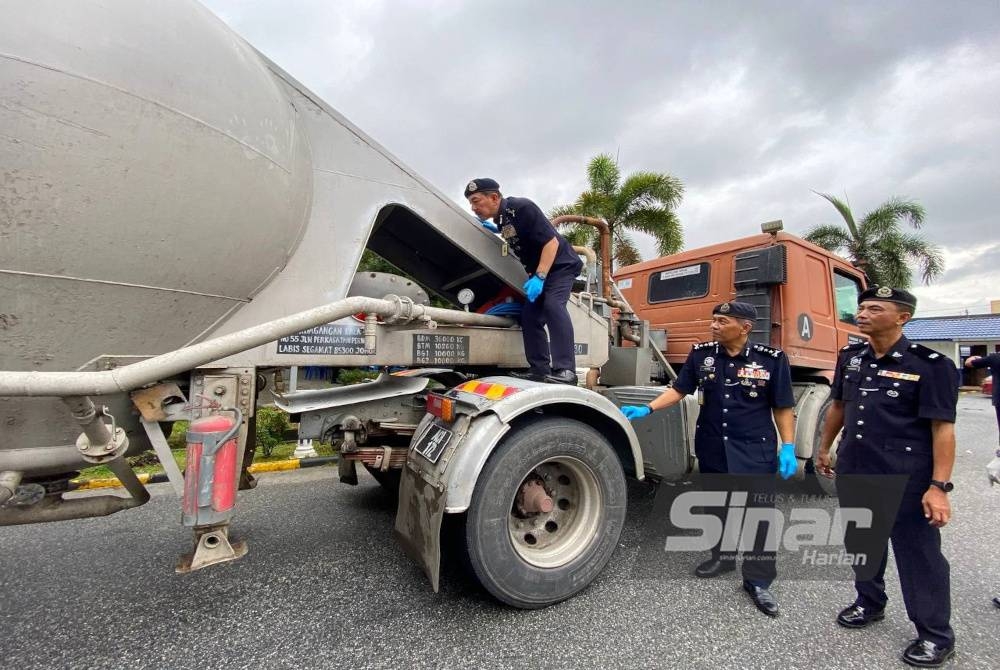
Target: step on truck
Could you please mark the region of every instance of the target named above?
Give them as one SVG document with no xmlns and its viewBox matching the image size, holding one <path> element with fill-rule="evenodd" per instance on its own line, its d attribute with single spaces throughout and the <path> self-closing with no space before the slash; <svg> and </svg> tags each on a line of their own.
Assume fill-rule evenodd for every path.
<svg viewBox="0 0 1000 670">
<path fill-rule="evenodd" d="M 632 426 L 617 407 L 651 401 L 672 375 L 671 354 L 611 280 L 607 228 L 602 222 L 602 263 L 591 263 L 567 305 L 574 325 L 579 386 L 538 384 L 507 375 L 525 366 L 519 328 L 508 318 L 483 313 L 497 301 L 522 298 L 523 269 L 470 215 L 195 2 L 37 0 L 0 23 L 0 171 L 0 525 L 61 521 L 118 513 L 150 499 L 125 457 L 153 450 L 162 463 L 194 545 L 176 565 L 181 573 L 237 559 L 249 549 L 239 539 L 239 496 L 260 495 L 249 472 L 258 407 L 273 403 L 293 415 L 301 438 L 336 442 L 341 481 L 356 484 L 360 468 L 399 492 L 395 536 L 438 588 L 444 518 L 454 521 L 459 547 L 484 588 L 505 603 L 530 609 L 559 601 L 588 586 L 612 558 L 626 514 L 626 479 L 680 479 L 694 467 L 689 438 L 697 404 L 688 401 Z M 371 383 L 291 391 L 288 371 L 308 366 L 338 369 L 375 366 L 388 371 Z M 81 468 L 107 464 L 123 484 L 124 493 L 81 497 L 68 489 Z M 178 469 L 165 437 L 175 422 L 188 421 L 186 469 Z M 367 248 L 402 270 L 403 276 L 356 271 Z M 454 308 L 431 306 L 430 294 Z"/>
</svg>

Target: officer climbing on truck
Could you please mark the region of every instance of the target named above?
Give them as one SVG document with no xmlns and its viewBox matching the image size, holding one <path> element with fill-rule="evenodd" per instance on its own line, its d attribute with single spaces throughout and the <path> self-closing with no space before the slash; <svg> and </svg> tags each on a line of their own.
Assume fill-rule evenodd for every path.
<svg viewBox="0 0 1000 670">
<path fill-rule="evenodd" d="M 582 262 L 565 239 L 556 230 L 536 204 L 526 198 L 502 196 L 498 182 L 489 178 L 478 178 L 469 182 L 464 193 L 473 211 L 485 227 L 499 233 L 505 241 L 504 251 L 511 249 L 521 262 L 529 276 L 523 286 L 527 299 L 520 317 L 525 354 L 530 367 L 526 373 L 513 373 L 516 377 L 545 382 L 577 384 L 572 323 L 566 305 L 575 278 L 582 268 Z M 547 325 L 549 333 L 547 340 L 545 329 Z"/>
</svg>

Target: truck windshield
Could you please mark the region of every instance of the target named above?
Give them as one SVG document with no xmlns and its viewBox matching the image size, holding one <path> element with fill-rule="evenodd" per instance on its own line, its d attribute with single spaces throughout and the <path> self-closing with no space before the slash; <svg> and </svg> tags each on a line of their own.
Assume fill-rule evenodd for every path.
<svg viewBox="0 0 1000 670">
<path fill-rule="evenodd" d="M 838 319 L 843 323 L 855 324 L 855 315 L 857 308 L 857 299 L 861 291 L 860 283 L 858 279 L 834 270 L 834 289 Z"/>
</svg>

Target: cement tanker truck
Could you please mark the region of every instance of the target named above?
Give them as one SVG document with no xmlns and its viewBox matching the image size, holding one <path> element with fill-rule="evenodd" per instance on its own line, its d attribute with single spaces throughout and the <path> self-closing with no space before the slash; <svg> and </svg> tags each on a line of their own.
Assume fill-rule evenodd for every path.
<svg viewBox="0 0 1000 670">
<path fill-rule="evenodd" d="M 182 572 L 238 558 L 247 548 L 228 534 L 240 491 L 252 488 L 247 441 L 263 389 L 298 420 L 300 435 L 339 443 L 341 479 L 355 481 L 359 463 L 385 482 L 400 481 L 396 535 L 437 587 L 443 516 L 461 519 L 458 532 L 475 573 L 491 594 L 516 607 L 540 607 L 570 596 L 590 583 L 612 557 L 626 512 L 625 477 L 677 477 L 692 467 L 687 438 L 691 406 L 661 413 L 637 435 L 616 405 L 649 401 L 660 391 L 649 384 L 651 365 L 664 376 L 670 369 L 612 285 L 606 262 L 599 280 L 582 280 L 570 302 L 581 386 L 535 384 L 504 375 L 525 365 L 519 330 L 511 320 L 479 312 L 503 294 L 519 297 L 524 271 L 468 214 L 195 2 L 33 0 L 0 4 L 0 479 L 0 525 L 68 520 L 112 513 L 142 504 L 149 496 L 124 457 L 153 448 L 178 495 L 182 522 L 193 528 L 194 548 L 177 565 Z M 287 393 L 273 387 L 276 372 L 302 365 L 405 367 L 370 384 Z M 108 464 L 128 494 L 79 497 L 66 491 L 68 479 L 91 464 Z M 189 420 L 187 467 L 179 471 L 164 440 L 164 427 Z M 404 271 L 408 278 L 355 272 L 366 247 Z M 428 292 L 461 308 L 429 307 Z"/>
<path fill-rule="evenodd" d="M 768 310 L 754 341 L 792 346 L 810 373 L 796 383 L 800 463 L 808 464 L 828 390 L 826 351 L 819 357 L 787 307 L 796 303 L 789 286 L 812 273 L 810 308 L 826 349 L 850 334 L 834 322 L 842 283 L 862 285 L 851 269 L 810 247 L 814 266 L 798 263 L 793 241 L 777 232 L 741 241 L 738 249 L 694 251 L 631 269 L 614 285 L 610 272 L 610 232 L 603 221 L 571 217 L 601 229 L 601 262 L 579 279 L 568 305 L 574 328 L 579 386 L 535 383 L 507 375 L 526 366 L 519 327 L 508 318 L 483 313 L 497 301 L 522 298 L 523 270 L 499 238 L 195 2 L 26 0 L 0 3 L 0 525 L 63 521 L 113 513 L 146 503 L 150 495 L 124 457 L 153 449 L 165 468 L 184 525 L 192 527 L 194 546 L 177 564 L 182 573 L 236 559 L 248 549 L 229 534 L 241 495 L 256 495 L 248 470 L 258 404 L 272 402 L 295 417 L 300 437 L 337 443 L 341 481 L 357 483 L 359 467 L 399 493 L 395 532 L 403 548 L 438 587 L 444 523 L 481 584 L 498 599 L 516 607 L 537 608 L 568 598 L 591 583 L 612 558 L 626 514 L 626 479 L 680 479 L 694 467 L 690 438 L 699 407 L 692 398 L 631 425 L 617 407 L 652 401 L 673 376 L 667 335 L 681 318 L 681 339 L 708 323 L 701 303 L 750 296 Z M 399 370 L 369 383 L 289 392 L 278 382 L 287 369 L 309 365 L 336 368 L 368 366 Z M 124 484 L 125 495 L 81 496 L 68 491 L 70 478 L 91 464 L 107 464 Z M 689 280 L 700 256 L 714 258 L 724 251 L 735 259 L 693 294 Z M 164 435 L 173 422 L 188 420 L 186 469 L 178 469 Z M 366 248 L 389 261 L 406 276 L 356 272 Z M 662 301 L 697 301 L 692 315 L 663 317 Z M 655 330 L 631 309 L 629 298 L 658 323 Z M 431 294 L 458 308 L 431 307 Z"/>
</svg>

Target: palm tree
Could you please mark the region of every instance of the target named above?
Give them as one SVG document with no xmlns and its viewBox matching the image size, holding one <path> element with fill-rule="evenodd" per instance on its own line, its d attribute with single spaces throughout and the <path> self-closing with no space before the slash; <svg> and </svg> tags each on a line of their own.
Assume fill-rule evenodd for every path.
<svg viewBox="0 0 1000 670">
<path fill-rule="evenodd" d="M 867 214 L 857 224 L 848 204 L 833 196 L 816 192 L 836 208 L 846 223 L 846 228 L 834 224 L 820 225 L 807 232 L 805 239 L 833 252 L 845 251 L 852 262 L 867 274 L 872 284 L 908 288 L 912 285 L 911 264 L 915 264 L 919 270 L 923 283 L 928 284 L 944 272 L 944 261 L 940 248 L 919 236 L 902 230 L 901 223 L 908 223 L 913 229 L 919 229 L 925 221 L 925 210 L 918 202 L 892 197 Z"/>
<path fill-rule="evenodd" d="M 683 242 L 681 225 L 674 211 L 681 200 L 684 188 L 680 180 L 670 174 L 644 171 L 632 173 L 622 180 L 618 165 L 610 154 L 601 154 L 590 160 L 587 171 L 590 189 L 581 194 L 574 204 L 557 207 L 550 212 L 551 219 L 561 215 L 574 214 L 603 218 L 609 225 L 613 242 L 612 265 L 622 266 L 639 262 L 641 258 L 638 249 L 626 230 L 640 231 L 652 235 L 656 241 L 659 255 L 673 254 L 681 249 Z M 588 226 L 574 225 L 563 233 L 572 244 L 594 246 L 598 243 L 596 229 Z"/>
</svg>

